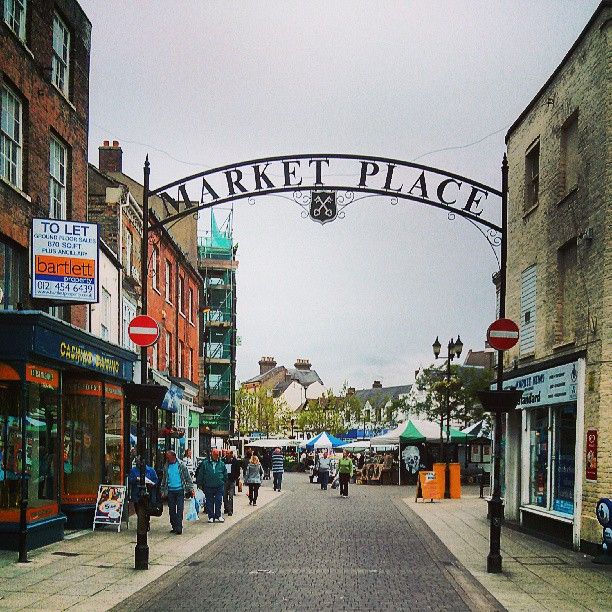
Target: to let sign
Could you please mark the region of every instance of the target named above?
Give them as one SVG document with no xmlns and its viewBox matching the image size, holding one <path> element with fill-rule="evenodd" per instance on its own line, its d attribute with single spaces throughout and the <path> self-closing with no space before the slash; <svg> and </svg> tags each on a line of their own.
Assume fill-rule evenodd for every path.
<svg viewBox="0 0 612 612">
<path fill-rule="evenodd" d="M 30 250 L 32 275 L 31 293 L 33 298 L 44 299 L 61 302 L 98 303 L 98 224 L 63 220 L 33 218 Z"/>
<path fill-rule="evenodd" d="M 586 435 L 586 452 L 585 475 L 586 480 L 591 481 L 597 481 L 597 457 L 598 435 L 598 431 L 595 429 L 588 429 Z"/>
<path fill-rule="evenodd" d="M 517 344 L 519 337 L 519 329 L 516 323 L 509 319 L 503 318 L 495 321 L 490 325 L 487 331 L 487 340 L 491 347 L 497 350 L 504 351 L 509 349 Z"/>
<path fill-rule="evenodd" d="M 137 346 L 146 347 L 153 345 L 157 340 L 159 336 L 159 325 L 153 318 L 147 315 L 141 315 L 133 318 L 128 327 L 128 334 L 130 338 Z"/>
</svg>

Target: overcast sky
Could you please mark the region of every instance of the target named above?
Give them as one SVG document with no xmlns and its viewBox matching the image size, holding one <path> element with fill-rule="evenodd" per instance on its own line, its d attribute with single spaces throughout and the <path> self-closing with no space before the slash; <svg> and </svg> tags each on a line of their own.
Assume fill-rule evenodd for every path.
<svg viewBox="0 0 612 612">
<path fill-rule="evenodd" d="M 144 156 L 150 154 L 152 188 L 204 169 L 261 157 L 307 153 L 354 153 L 416 161 L 499 187 L 505 132 L 563 58 L 597 6 L 599 0 L 417 1 L 352 0 L 239 2 L 192 0 L 79 0 L 92 23 L 90 99 L 90 160 L 97 165 L 97 149 L 104 139 L 121 141 L 125 172 L 141 181 Z M 234 204 L 234 235 L 238 247 L 238 380 L 257 375 L 260 356 L 274 356 L 279 364 L 292 366 L 296 358 L 309 358 L 325 384 L 337 390 L 345 382 L 357 388 L 369 387 L 375 379 L 388 386 L 413 382 L 415 369 L 431 362 L 431 345 L 437 334 L 443 344 L 460 333 L 466 349 L 483 349 L 486 330 L 495 315 L 495 293 L 491 278 L 498 265 L 486 240 L 464 219 L 449 220 L 443 211 L 404 200 L 394 207 L 386 197 L 367 198 L 346 208 L 346 217 L 322 226 L 300 216 L 301 208 L 285 199 L 269 196 L 249 205 L 245 200 Z M 202 230 L 209 228 L 209 213 L 202 215 Z"/>
</svg>

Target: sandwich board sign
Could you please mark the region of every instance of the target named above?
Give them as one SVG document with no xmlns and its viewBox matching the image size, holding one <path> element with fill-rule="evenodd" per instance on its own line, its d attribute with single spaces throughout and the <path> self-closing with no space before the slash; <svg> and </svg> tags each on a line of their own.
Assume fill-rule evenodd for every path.
<svg viewBox="0 0 612 612">
<path fill-rule="evenodd" d="M 107 485 L 101 484 L 98 491 L 93 526 L 93 530 L 95 530 L 96 524 L 116 526 L 118 532 L 120 531 L 122 515 L 126 497 L 126 486 L 122 485 Z"/>
</svg>

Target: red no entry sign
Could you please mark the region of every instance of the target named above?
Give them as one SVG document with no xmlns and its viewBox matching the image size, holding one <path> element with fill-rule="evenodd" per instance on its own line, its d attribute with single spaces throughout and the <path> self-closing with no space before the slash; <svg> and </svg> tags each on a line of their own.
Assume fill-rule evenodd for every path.
<svg viewBox="0 0 612 612">
<path fill-rule="evenodd" d="M 503 318 L 495 321 L 490 325 L 487 331 L 487 341 L 494 349 L 502 351 L 507 350 L 515 346 L 519 338 L 519 329 L 516 323 L 509 319 Z"/>
<path fill-rule="evenodd" d="M 128 334 L 131 340 L 138 346 L 145 347 L 153 345 L 157 340 L 159 336 L 159 325 L 153 318 L 147 315 L 141 315 L 133 318 L 128 327 Z"/>
</svg>

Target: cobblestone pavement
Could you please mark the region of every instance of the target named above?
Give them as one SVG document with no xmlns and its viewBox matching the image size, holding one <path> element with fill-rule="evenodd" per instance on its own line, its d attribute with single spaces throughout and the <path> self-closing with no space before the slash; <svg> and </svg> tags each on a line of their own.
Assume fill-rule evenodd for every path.
<svg viewBox="0 0 612 612">
<path fill-rule="evenodd" d="M 407 489 L 401 487 L 351 486 L 349 498 L 340 498 L 337 490 L 322 491 L 303 474 L 286 474 L 282 494 L 261 512 L 248 518 L 151 585 L 124 601 L 118 609 L 123 610 L 330 610 L 502 610 L 501 606 L 454 558 L 416 514 L 400 501 Z"/>
</svg>

